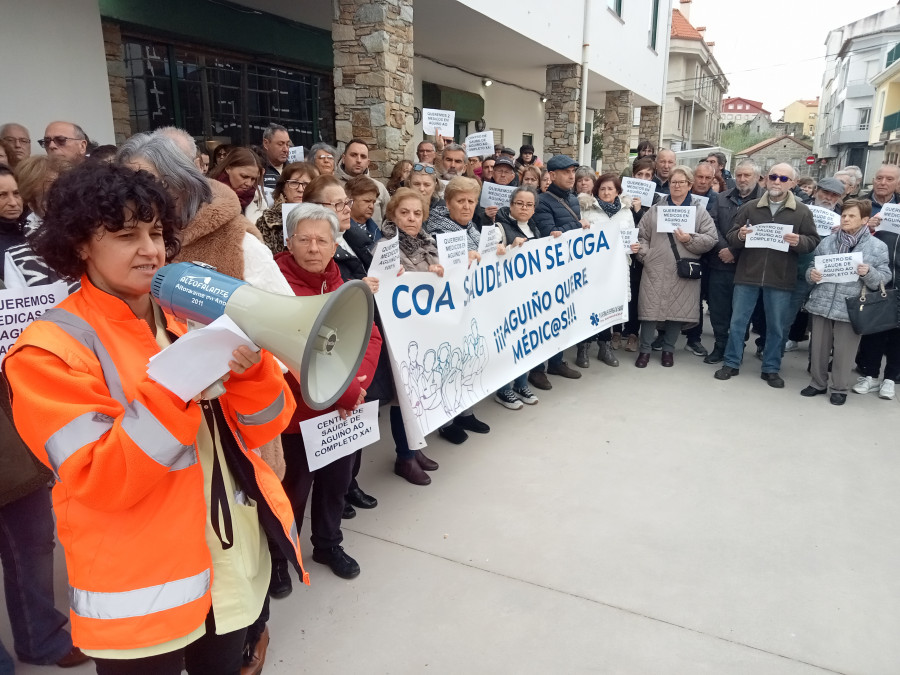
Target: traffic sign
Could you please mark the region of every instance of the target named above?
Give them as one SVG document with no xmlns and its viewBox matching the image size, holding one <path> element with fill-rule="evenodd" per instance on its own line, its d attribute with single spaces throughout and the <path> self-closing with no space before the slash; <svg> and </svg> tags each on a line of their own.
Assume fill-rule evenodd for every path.
<svg viewBox="0 0 900 675">
<path fill-rule="evenodd" d="M 811 155 L 806 158 L 806 161 L 807 165 L 812 165 L 814 164 L 816 160 L 816 156 L 815 155 Z"/>
</svg>

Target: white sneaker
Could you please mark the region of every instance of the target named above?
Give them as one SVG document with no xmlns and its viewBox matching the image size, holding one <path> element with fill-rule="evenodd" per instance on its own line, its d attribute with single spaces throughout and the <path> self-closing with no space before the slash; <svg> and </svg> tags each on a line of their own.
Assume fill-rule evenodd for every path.
<svg viewBox="0 0 900 675">
<path fill-rule="evenodd" d="M 523 403 L 515 394 L 512 389 L 506 388 L 495 393 L 494 400 L 510 410 L 517 410 L 523 408 Z"/>
<path fill-rule="evenodd" d="M 855 393 L 862 394 L 867 394 L 874 391 L 879 388 L 879 383 L 876 378 L 873 378 L 869 376 L 858 377 L 857 384 L 852 387 L 852 389 Z M 893 392 L 893 387 L 890 388 Z"/>
<path fill-rule="evenodd" d="M 784 351 L 789 352 L 797 350 L 799 346 L 798 342 L 791 340 L 787 340 L 785 344 Z"/>
<path fill-rule="evenodd" d="M 879 392 L 879 398 L 889 400 L 893 400 L 895 393 L 895 385 L 894 381 L 889 379 L 885 379 L 882 383 Z"/>
</svg>

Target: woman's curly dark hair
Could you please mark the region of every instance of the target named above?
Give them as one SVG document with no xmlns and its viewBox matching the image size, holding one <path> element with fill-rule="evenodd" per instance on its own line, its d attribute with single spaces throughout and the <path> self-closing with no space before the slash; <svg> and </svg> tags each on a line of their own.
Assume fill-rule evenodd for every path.
<svg viewBox="0 0 900 675">
<path fill-rule="evenodd" d="M 111 232 L 122 230 L 129 221 L 153 222 L 157 217 L 162 225 L 167 262 L 176 256 L 181 247 L 180 234 L 181 227 L 175 217 L 172 200 L 159 180 L 147 171 L 134 171 L 124 166 L 97 162 L 86 162 L 60 176 L 49 190 L 46 199 L 46 211 L 42 225 L 29 237 L 29 243 L 37 255 L 62 277 L 72 280 L 78 280 L 87 268 L 78 251 L 101 227 Z"/>
</svg>

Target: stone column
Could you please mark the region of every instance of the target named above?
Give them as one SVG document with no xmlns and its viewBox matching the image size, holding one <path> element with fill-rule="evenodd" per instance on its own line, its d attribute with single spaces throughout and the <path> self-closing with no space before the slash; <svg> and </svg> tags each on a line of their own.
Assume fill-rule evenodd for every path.
<svg viewBox="0 0 900 675">
<path fill-rule="evenodd" d="M 544 162 L 556 153 L 578 159 L 577 139 L 577 131 L 580 124 L 580 108 L 581 68 L 580 64 L 547 65 L 546 75 L 545 129 L 544 134 Z"/>
<path fill-rule="evenodd" d="M 602 168 L 604 173 L 609 172 L 621 173 L 628 164 L 633 116 L 633 93 L 629 90 L 613 90 L 606 92 L 606 100 L 603 136 Z"/>
<path fill-rule="evenodd" d="M 338 143 L 342 144 L 355 137 L 365 140 L 370 146 L 370 174 L 374 177 L 388 178 L 395 163 L 405 157 L 405 150 L 413 132 L 413 0 L 334 0 L 334 11 L 332 29 L 334 55 L 335 133 Z"/>
<path fill-rule="evenodd" d="M 126 86 L 124 52 L 120 27 L 117 24 L 102 20 L 101 26 L 103 35 L 115 138 L 115 144 L 123 144 L 132 134 L 130 115 Z"/>
<path fill-rule="evenodd" d="M 655 148 L 658 148 L 660 142 L 661 126 L 661 106 L 642 106 L 639 133 L 639 140 L 648 140 L 652 142 Z"/>
</svg>

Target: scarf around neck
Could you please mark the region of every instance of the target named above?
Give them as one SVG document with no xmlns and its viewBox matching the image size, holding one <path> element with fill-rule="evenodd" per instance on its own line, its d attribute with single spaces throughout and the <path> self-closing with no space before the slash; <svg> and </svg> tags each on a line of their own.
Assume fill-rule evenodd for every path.
<svg viewBox="0 0 900 675">
<path fill-rule="evenodd" d="M 238 198 L 241 206 L 242 212 L 253 200 L 256 193 L 256 188 L 254 187 L 239 190 L 232 188 L 227 173 L 223 173 L 217 176 L 216 179 L 234 191 Z"/>
<path fill-rule="evenodd" d="M 843 230 L 838 230 L 838 253 L 849 253 L 859 242 L 867 228 L 864 224 L 854 235 Z"/>
<path fill-rule="evenodd" d="M 611 218 L 617 213 L 621 210 L 621 201 L 617 195 L 613 203 L 609 203 L 605 202 L 599 199 L 596 200 L 600 207 L 609 218 Z"/>
</svg>

